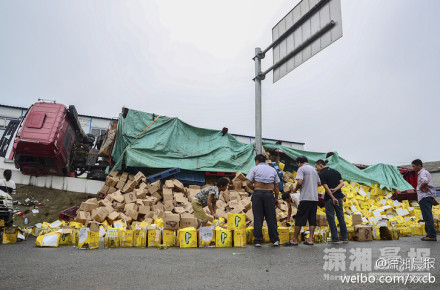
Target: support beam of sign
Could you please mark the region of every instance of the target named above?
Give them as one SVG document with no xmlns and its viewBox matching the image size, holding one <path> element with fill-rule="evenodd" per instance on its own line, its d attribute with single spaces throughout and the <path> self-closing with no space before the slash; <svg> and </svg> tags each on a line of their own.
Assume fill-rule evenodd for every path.
<svg viewBox="0 0 440 290">
<path fill-rule="evenodd" d="M 255 63 L 255 74 L 253 80 L 255 83 L 255 146 L 257 154 L 263 153 L 262 140 L 262 91 L 261 82 L 269 72 L 273 71 L 273 77 L 275 82 L 322 50 L 342 36 L 341 0 L 301 0 L 272 30 L 272 43 L 265 49 L 256 48 L 253 59 Z M 265 54 L 272 48 L 274 55 L 273 64 L 266 70 L 261 72 L 261 60 L 265 58 Z"/>
</svg>

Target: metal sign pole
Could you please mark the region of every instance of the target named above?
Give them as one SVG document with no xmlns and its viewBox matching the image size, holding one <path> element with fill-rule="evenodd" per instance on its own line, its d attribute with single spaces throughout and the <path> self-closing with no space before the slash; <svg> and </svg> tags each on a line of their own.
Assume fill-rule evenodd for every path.
<svg viewBox="0 0 440 290">
<path fill-rule="evenodd" d="M 255 84 L 255 146 L 257 154 L 262 154 L 262 103 L 261 80 L 260 76 L 261 72 L 261 48 L 255 48 L 255 55 L 254 59 L 255 63 L 255 76 L 254 80 Z"/>
</svg>

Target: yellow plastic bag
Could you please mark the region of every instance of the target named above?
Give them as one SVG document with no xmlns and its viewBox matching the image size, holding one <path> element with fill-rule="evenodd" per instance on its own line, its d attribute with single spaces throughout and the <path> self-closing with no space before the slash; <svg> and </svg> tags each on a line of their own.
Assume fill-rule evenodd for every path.
<svg viewBox="0 0 440 290">
<path fill-rule="evenodd" d="M 232 231 L 228 229 L 225 229 L 220 227 L 216 227 L 215 231 L 216 241 L 216 247 L 232 247 Z"/>
<path fill-rule="evenodd" d="M 3 231 L 3 236 L 2 243 L 5 244 L 13 244 L 17 242 L 18 230 L 18 228 L 14 227 L 10 227 L 8 228 L 4 228 Z"/>
<path fill-rule="evenodd" d="M 133 246 L 135 247 L 146 248 L 147 234 L 146 230 L 140 229 L 135 229 L 134 232 L 134 239 Z"/>
<path fill-rule="evenodd" d="M 242 229 L 246 229 L 246 218 L 245 214 L 234 214 L 228 213 L 227 216 L 228 225 L 228 229 L 233 230 Z"/>
<path fill-rule="evenodd" d="M 134 231 L 132 230 L 123 229 L 119 229 L 120 231 L 120 247 L 133 247 L 133 245 Z"/>
<path fill-rule="evenodd" d="M 215 246 L 216 241 L 215 238 L 215 228 L 213 227 L 201 227 L 198 231 L 199 243 L 199 247 L 202 247 Z"/>
<path fill-rule="evenodd" d="M 108 227 L 107 232 L 104 238 L 104 247 L 107 248 L 116 248 L 120 246 L 120 242 L 119 231 L 118 229 L 110 228 L 109 229 Z"/>
<path fill-rule="evenodd" d="M 60 241 L 62 234 L 59 232 L 54 232 L 38 236 L 36 240 L 35 245 L 39 247 L 58 247 L 60 243 Z"/>
<path fill-rule="evenodd" d="M 234 237 L 234 247 L 246 247 L 247 243 L 247 236 L 246 229 L 238 229 L 233 231 Z"/>
<path fill-rule="evenodd" d="M 189 228 L 184 228 L 180 230 L 180 248 L 196 248 L 197 246 L 197 231 L 196 229 L 192 227 L 187 227 Z"/>
</svg>

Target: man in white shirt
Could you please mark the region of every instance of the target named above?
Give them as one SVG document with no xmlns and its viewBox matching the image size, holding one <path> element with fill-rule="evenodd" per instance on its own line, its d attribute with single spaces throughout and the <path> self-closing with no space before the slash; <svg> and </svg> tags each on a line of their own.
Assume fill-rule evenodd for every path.
<svg viewBox="0 0 440 290">
<path fill-rule="evenodd" d="M 295 222 L 295 231 L 292 239 L 287 245 L 298 245 L 298 236 L 302 227 L 306 225 L 309 221 L 309 231 L 310 233 L 308 239 L 303 243 L 306 245 L 313 245 L 313 237 L 316 225 L 317 225 L 316 216 L 318 201 L 318 187 L 321 183 L 318 173 L 313 167 L 309 165 L 307 157 L 303 156 L 300 156 L 295 160 L 299 168 L 298 169 L 296 177 L 297 183 L 293 191 L 294 192 L 301 188 L 300 193 L 300 202 L 299 204 Z"/>
</svg>

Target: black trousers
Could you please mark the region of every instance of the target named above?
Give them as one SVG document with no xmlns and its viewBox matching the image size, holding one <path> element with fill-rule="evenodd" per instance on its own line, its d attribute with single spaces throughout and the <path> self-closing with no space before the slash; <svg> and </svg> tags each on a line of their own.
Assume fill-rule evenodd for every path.
<svg viewBox="0 0 440 290">
<path fill-rule="evenodd" d="M 264 219 L 265 217 L 268 227 L 268 231 L 271 242 L 273 243 L 279 240 L 277 228 L 276 212 L 275 207 L 275 200 L 273 192 L 268 190 L 256 190 L 252 196 L 252 209 L 254 217 L 254 242 L 255 244 L 263 242 L 263 237 L 262 228 Z"/>
</svg>

